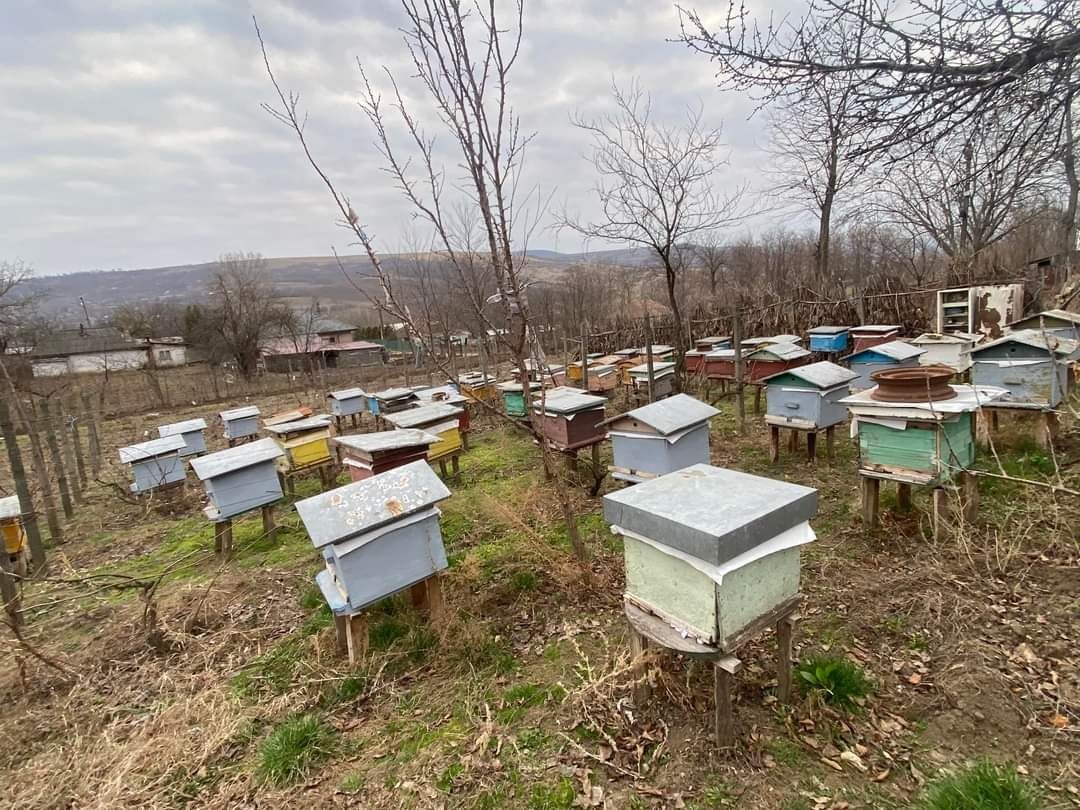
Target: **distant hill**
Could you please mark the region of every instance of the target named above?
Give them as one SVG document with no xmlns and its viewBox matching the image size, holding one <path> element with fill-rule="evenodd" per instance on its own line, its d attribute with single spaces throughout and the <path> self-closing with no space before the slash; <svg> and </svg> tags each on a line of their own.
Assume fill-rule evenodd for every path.
<svg viewBox="0 0 1080 810">
<path fill-rule="evenodd" d="M 158 301 L 196 302 L 202 299 L 208 282 L 216 267 L 216 262 L 127 270 L 97 270 L 34 278 L 30 283 L 33 290 L 40 293 L 45 311 L 65 322 L 76 323 L 84 320 L 80 298 L 84 301 L 93 323 L 103 323 L 118 306 L 135 302 Z M 267 264 L 276 287 L 283 296 L 301 301 L 314 297 L 335 304 L 338 311 L 352 309 L 359 312 L 369 309 L 366 299 L 357 287 L 372 294 L 376 292 L 366 257 L 361 255 L 342 256 L 342 264 L 349 276 L 347 280 L 333 256 L 266 258 Z M 617 249 L 579 253 L 563 253 L 547 250 L 529 250 L 530 274 L 537 277 L 558 274 L 575 265 L 600 264 L 639 266 L 648 258 L 643 250 Z M 392 272 L 409 273 L 413 257 L 409 254 L 390 254 L 383 257 L 384 265 Z"/>
</svg>

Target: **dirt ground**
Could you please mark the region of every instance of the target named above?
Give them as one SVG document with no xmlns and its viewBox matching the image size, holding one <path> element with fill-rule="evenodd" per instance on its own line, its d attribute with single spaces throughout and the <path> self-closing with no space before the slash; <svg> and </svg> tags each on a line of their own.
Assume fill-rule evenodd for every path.
<svg viewBox="0 0 1080 810">
<path fill-rule="evenodd" d="M 906 808 L 937 773 L 980 757 L 1014 763 L 1048 808 L 1080 807 L 1080 530 L 1080 498 L 1038 486 L 982 477 L 980 511 L 974 523 L 955 522 L 944 539 L 932 539 L 925 494 L 901 514 L 891 490 L 883 490 L 881 528 L 869 534 L 860 523 L 854 447 L 844 438 L 832 463 L 786 453 L 772 466 L 761 419 L 750 417 L 748 435 L 740 435 L 729 402 L 712 427 L 713 463 L 819 488 L 818 539 L 804 551 L 802 618 L 795 633 L 797 654 L 825 651 L 855 661 L 873 681 L 874 691 L 854 713 L 835 711 L 803 696 L 787 707 L 775 700 L 774 640 L 769 633 L 744 648 L 736 692 L 737 745 L 719 752 L 709 739 L 713 675 L 703 664 L 654 655 L 650 660 L 651 700 L 634 706 L 630 648 L 621 606 L 622 549 L 579 480 L 569 488 L 590 559 L 585 567 L 574 558 L 552 487 L 540 477 L 538 451 L 519 433 L 482 417 L 443 510 L 442 527 L 451 564 L 444 588 L 449 615 L 441 627 L 428 627 L 402 598 L 390 599 L 372 612 L 370 656 L 353 670 L 334 654 L 333 624 L 311 579 L 321 564 L 292 509 L 281 509 L 279 535 L 265 538 L 257 517 L 237 523 L 235 558 L 219 564 L 193 475 L 184 490 L 137 504 L 120 496 L 127 478 L 114 453 L 161 422 L 212 413 L 202 409 L 118 418 L 104 425 L 106 468 L 51 556 L 47 577 L 23 588 L 26 623 L 19 640 L 5 627 L 0 673 L 0 805 L 16 807 L 119 807 L 774 808 Z M 1069 416 L 1053 456 L 1035 448 L 1021 423 L 1006 419 L 995 445 L 1000 462 L 984 451 L 979 464 L 989 471 L 1080 491 L 1080 426 Z M 276 785 L 267 767 L 268 739 L 299 716 L 319 729 L 302 747 L 310 765 L 295 784 Z M 258 402 L 264 413 L 298 403 L 289 395 Z M 317 481 L 304 481 L 297 497 L 315 493 Z M 223 446 L 211 428 L 211 450 Z"/>
</svg>

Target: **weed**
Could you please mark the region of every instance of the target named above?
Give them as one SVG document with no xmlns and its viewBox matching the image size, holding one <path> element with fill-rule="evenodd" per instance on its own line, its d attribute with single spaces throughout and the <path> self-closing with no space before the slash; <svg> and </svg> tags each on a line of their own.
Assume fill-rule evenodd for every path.
<svg viewBox="0 0 1080 810">
<path fill-rule="evenodd" d="M 407 635 L 409 631 L 408 625 L 396 617 L 388 616 L 375 623 L 370 630 L 369 643 L 375 650 L 385 650 L 392 646 L 397 640 Z"/>
<path fill-rule="evenodd" d="M 289 638 L 247 664 L 233 679 L 232 686 L 235 693 L 241 696 L 250 696 L 264 689 L 277 694 L 285 693 L 292 684 L 295 672 L 305 652 L 300 638 Z"/>
<path fill-rule="evenodd" d="M 562 777 L 554 786 L 540 785 L 533 788 L 529 796 L 528 807 L 532 810 L 563 810 L 573 807 L 576 793 L 573 781 L 567 777 Z"/>
<path fill-rule="evenodd" d="M 447 766 L 440 775 L 436 781 L 436 787 L 440 790 L 446 793 L 451 793 L 455 783 L 464 771 L 464 766 L 459 762 L 454 762 Z"/>
<path fill-rule="evenodd" d="M 535 590 L 538 582 L 538 578 L 534 572 L 529 570 L 518 570 L 510 577 L 510 590 L 515 593 L 523 593 Z"/>
<path fill-rule="evenodd" d="M 531 751 L 538 751 L 546 747 L 550 740 L 550 736 L 542 730 L 537 728 L 530 728 L 524 730 L 517 735 L 517 744 L 522 750 Z"/>
<path fill-rule="evenodd" d="M 298 714 L 290 717 L 277 726 L 264 742 L 261 748 L 257 776 L 263 781 L 279 786 L 294 784 L 307 776 L 315 767 L 333 754 L 338 744 L 336 731 L 314 715 Z"/>
<path fill-rule="evenodd" d="M 781 765 L 792 766 L 797 766 L 805 761 L 805 753 L 801 747 L 787 738 L 780 737 L 772 740 L 767 744 L 767 750 L 777 763 Z"/>
<path fill-rule="evenodd" d="M 726 806 L 731 806 L 734 798 L 728 789 L 721 783 L 715 783 L 704 788 L 701 792 L 700 800 L 688 805 L 696 810 L 705 810 L 705 808 L 718 808 Z"/>
<path fill-rule="evenodd" d="M 307 584 L 301 592 L 299 599 L 300 605 L 304 610 L 312 611 L 325 605 L 325 600 L 319 587 L 313 582 Z"/>
<path fill-rule="evenodd" d="M 800 661 L 796 669 L 802 685 L 809 695 L 835 707 L 851 710 L 857 707 L 860 701 L 872 692 L 872 684 L 860 667 L 847 659 L 822 653 L 818 653 Z"/>
<path fill-rule="evenodd" d="M 410 638 L 410 644 L 407 656 L 410 664 L 418 664 L 426 660 L 429 654 L 438 645 L 439 637 L 438 633 L 428 626 L 424 625 L 414 628 Z"/>
<path fill-rule="evenodd" d="M 558 686 L 550 687 L 534 684 L 521 684 L 508 690 L 504 696 L 504 706 L 497 714 L 498 721 L 507 725 L 513 724 L 523 716 L 529 708 L 539 706 L 549 702 L 560 702 L 565 696 L 565 690 Z"/>
<path fill-rule="evenodd" d="M 348 793 L 355 793 L 361 789 L 365 782 L 363 775 L 359 773 L 354 773 L 345 777 L 340 784 L 341 790 Z"/>
<path fill-rule="evenodd" d="M 370 683 L 366 674 L 348 676 L 334 684 L 323 696 L 322 705 L 328 708 L 332 708 L 352 701 L 364 694 L 369 687 Z"/>
<path fill-rule="evenodd" d="M 1031 791 L 1012 766 L 999 766 L 983 759 L 955 773 L 944 776 L 928 786 L 916 806 L 922 810 L 1035 810 L 1037 804 Z"/>
</svg>

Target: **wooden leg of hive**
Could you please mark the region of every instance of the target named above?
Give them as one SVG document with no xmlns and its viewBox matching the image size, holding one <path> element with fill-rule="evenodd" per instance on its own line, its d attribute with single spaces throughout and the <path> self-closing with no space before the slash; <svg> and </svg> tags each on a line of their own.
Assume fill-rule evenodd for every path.
<svg viewBox="0 0 1080 810">
<path fill-rule="evenodd" d="M 600 460 L 600 447 L 599 443 L 594 443 L 591 447 L 591 458 L 594 478 L 598 481 L 602 479 L 604 474 L 601 469 Z"/>
<path fill-rule="evenodd" d="M 417 613 L 426 617 L 430 610 L 428 596 L 427 579 L 416 583 L 410 587 L 410 598 L 413 606 Z"/>
<path fill-rule="evenodd" d="M 792 645 L 793 633 L 796 620 L 795 615 L 789 615 L 780 619 L 776 626 L 777 652 L 777 699 L 784 704 L 790 703 L 792 692 L 792 658 L 793 652 Z"/>
<path fill-rule="evenodd" d="M 990 415 L 990 430 L 995 433 L 999 431 L 999 412 L 996 410 L 991 410 Z"/>
<path fill-rule="evenodd" d="M 864 526 L 870 530 L 876 529 L 878 520 L 879 496 L 880 483 L 879 479 L 861 475 L 862 513 Z"/>
<path fill-rule="evenodd" d="M 430 577 L 425 581 L 428 610 L 428 620 L 429 624 L 436 627 L 440 626 L 445 622 L 446 610 L 442 589 L 442 578 L 438 574 Z"/>
<path fill-rule="evenodd" d="M 368 624 L 366 612 L 346 615 L 347 642 L 349 661 L 351 665 L 355 664 L 366 656 L 368 641 Z"/>
<path fill-rule="evenodd" d="M 979 500 L 979 495 L 976 475 L 970 471 L 965 471 L 960 474 L 962 492 L 963 506 L 963 515 L 966 522 L 974 522 L 977 516 Z"/>
<path fill-rule="evenodd" d="M 905 483 L 897 483 L 897 505 L 899 511 L 904 512 L 910 511 L 912 504 L 912 488 L 911 484 Z"/>
<path fill-rule="evenodd" d="M 831 462 L 834 457 L 834 439 L 835 425 L 827 427 L 826 432 L 826 447 L 827 459 Z"/>
<path fill-rule="evenodd" d="M 451 468 L 454 475 L 457 476 L 460 472 L 460 468 L 459 455 L 455 454 L 451 460 Z"/>
<path fill-rule="evenodd" d="M 445 479 L 448 475 L 445 459 L 441 458 L 438 460 L 440 472 L 441 477 Z"/>
<path fill-rule="evenodd" d="M 336 645 L 335 647 L 336 651 L 339 656 L 346 656 L 348 653 L 348 641 L 347 637 L 348 631 L 348 616 L 335 614 L 334 616 L 336 633 L 335 638 Z"/>
<path fill-rule="evenodd" d="M 651 694 L 651 690 L 647 680 L 647 666 L 642 659 L 648 648 L 648 640 L 631 626 L 630 631 L 631 653 L 635 664 L 631 673 L 634 679 L 633 694 L 634 705 L 640 711 L 648 700 Z"/>
<path fill-rule="evenodd" d="M 758 385 L 754 385 L 754 414 L 758 415 L 760 414 L 762 386 Z"/>
<path fill-rule="evenodd" d="M 985 409 L 981 408 L 976 412 L 975 423 L 976 421 L 976 443 L 983 445 L 988 445 L 990 441 L 989 420 L 988 413 Z"/>
<path fill-rule="evenodd" d="M 714 724 L 716 745 L 721 748 L 733 746 L 735 740 L 734 727 L 734 717 L 732 680 L 741 668 L 741 662 L 733 656 L 725 656 L 716 661 L 714 667 L 714 685 L 715 715 Z"/>
<path fill-rule="evenodd" d="M 275 536 L 277 527 L 275 517 L 273 504 L 268 504 L 261 507 L 261 513 L 263 529 L 264 536 Z"/>
<path fill-rule="evenodd" d="M 807 458 L 810 463 L 815 463 L 816 459 L 816 453 L 817 435 L 816 431 L 810 430 L 812 431 L 807 432 Z"/>
<path fill-rule="evenodd" d="M 463 451 L 468 452 L 469 450 L 469 431 L 461 432 L 462 446 Z"/>
<path fill-rule="evenodd" d="M 948 498 L 946 490 L 940 487 L 936 487 L 932 493 L 932 507 L 933 535 L 935 540 L 939 540 L 943 539 L 945 535 L 948 512 Z"/>
<path fill-rule="evenodd" d="M 770 425 L 770 463 L 777 463 L 779 456 L 780 430 L 778 425 Z"/>
<path fill-rule="evenodd" d="M 1047 411 L 1037 417 L 1036 436 L 1036 443 L 1040 448 L 1048 450 L 1053 447 L 1057 439 L 1059 431 L 1059 421 L 1056 412 L 1052 411 Z"/>
</svg>

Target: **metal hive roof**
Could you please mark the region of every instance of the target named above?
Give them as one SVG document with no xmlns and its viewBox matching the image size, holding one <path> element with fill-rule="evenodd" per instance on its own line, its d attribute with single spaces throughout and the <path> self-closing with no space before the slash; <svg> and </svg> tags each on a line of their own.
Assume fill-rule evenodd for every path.
<svg viewBox="0 0 1080 810">
<path fill-rule="evenodd" d="M 1041 330 L 1021 330 L 1007 334 L 1002 337 L 973 349 L 972 353 L 977 354 L 996 346 L 1013 342 L 1048 351 L 1060 355 L 1068 355 L 1077 350 L 1077 341 L 1061 338 L 1051 335 L 1044 335 Z"/>
<path fill-rule="evenodd" d="M 786 375 L 792 375 L 821 389 L 829 389 L 850 382 L 858 377 L 857 373 L 829 361 L 822 361 L 785 370 L 766 377 L 763 381 L 767 382 Z"/>
<path fill-rule="evenodd" d="M 565 387 L 558 387 L 548 391 L 544 398 L 544 412 L 560 415 L 567 415 L 597 407 L 602 407 L 606 402 L 605 398 L 588 394 L 578 389 Z M 540 402 L 538 398 L 533 404 L 536 410 L 540 411 Z"/>
<path fill-rule="evenodd" d="M 176 452 L 186 447 L 186 443 L 181 435 L 175 434 L 134 444 L 130 446 L 119 448 L 119 456 L 122 463 L 132 463 Z"/>
<path fill-rule="evenodd" d="M 272 461 L 285 454 L 280 446 L 271 438 L 265 438 L 260 440 L 209 454 L 192 460 L 191 466 L 199 480 L 206 480 L 262 463 Z"/>
<path fill-rule="evenodd" d="M 237 408 L 223 411 L 218 414 L 222 421 L 231 421 L 244 418 L 254 417 L 260 415 L 260 409 L 256 406 L 245 406 Z"/>
<path fill-rule="evenodd" d="M 925 354 L 925 349 L 921 349 L 903 341 L 895 340 L 886 343 L 880 344 L 863 349 L 848 356 L 849 361 L 864 354 L 875 353 L 897 361 L 902 361 Z"/>
<path fill-rule="evenodd" d="M 367 453 L 372 453 L 418 446 L 436 444 L 440 438 L 423 430 L 408 428 L 400 428 L 392 430 L 361 434 L 355 434 L 335 437 L 333 440 L 335 444 Z"/>
<path fill-rule="evenodd" d="M 181 434 L 206 429 L 207 425 L 203 418 L 195 418 L 188 420 L 171 424 L 163 425 L 158 427 L 159 436 L 163 437 L 168 436 Z"/>
<path fill-rule="evenodd" d="M 349 399 L 353 399 L 361 397 L 366 397 L 366 393 L 360 387 L 352 387 L 354 388 L 342 389 L 328 392 L 327 399 L 331 398 L 339 401 Z"/>
<path fill-rule="evenodd" d="M 302 419 L 283 423 L 275 425 L 266 425 L 265 429 L 278 435 L 284 435 L 289 433 L 300 432 L 325 428 L 329 428 L 331 423 L 331 417 L 325 414 L 321 414 Z"/>
<path fill-rule="evenodd" d="M 792 343 L 779 342 L 769 345 L 760 347 L 750 354 L 747 358 L 750 362 L 756 359 L 764 359 L 765 356 L 771 355 L 777 359 L 786 361 L 800 358 L 810 355 L 809 351 L 799 346 Z M 757 355 L 761 355 L 763 357 L 756 358 Z"/>
<path fill-rule="evenodd" d="M 607 425 L 626 418 L 632 418 L 649 426 L 662 435 L 669 435 L 701 423 L 720 413 L 717 409 L 686 394 L 678 394 L 609 418 L 603 421 L 600 425 Z"/>
<path fill-rule="evenodd" d="M 820 325 L 807 330 L 809 334 L 814 334 L 833 335 L 845 333 L 850 331 L 851 327 L 847 326 L 825 325 Z"/>
<path fill-rule="evenodd" d="M 437 402 L 387 415 L 383 417 L 389 422 L 399 428 L 413 428 L 449 419 L 457 419 L 462 412 L 461 408 L 445 403 Z"/>
<path fill-rule="evenodd" d="M 4 498 L 0 498 L 0 520 L 10 520 L 19 517 L 21 513 L 21 510 L 17 494 Z"/>
</svg>

